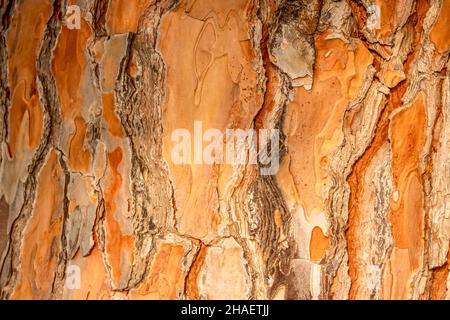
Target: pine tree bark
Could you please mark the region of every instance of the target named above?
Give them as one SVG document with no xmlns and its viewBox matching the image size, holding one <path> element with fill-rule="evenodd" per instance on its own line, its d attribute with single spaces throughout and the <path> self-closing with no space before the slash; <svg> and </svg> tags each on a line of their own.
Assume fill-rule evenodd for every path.
<svg viewBox="0 0 450 320">
<path fill-rule="evenodd" d="M 1 2 L 0 61 L 0 298 L 5 299 L 450 299 L 450 68 L 450 0 L 131 0 L 12 0 Z M 276 129 L 281 131 L 280 167 L 276 175 L 262 175 L 257 165 L 205 164 L 175 164 L 172 158 L 172 132 L 183 127 L 193 133 L 195 121 L 201 121 L 204 129 Z M 72 4 L 80 7 L 80 28 L 69 28 L 67 10 Z M 81 272 L 77 288 L 67 286 L 68 270 L 74 266 Z"/>
</svg>

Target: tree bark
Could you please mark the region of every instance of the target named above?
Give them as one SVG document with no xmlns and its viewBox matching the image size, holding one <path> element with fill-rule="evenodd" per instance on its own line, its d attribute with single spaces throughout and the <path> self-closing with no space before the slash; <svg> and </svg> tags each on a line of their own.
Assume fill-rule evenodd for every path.
<svg viewBox="0 0 450 320">
<path fill-rule="evenodd" d="M 9 0 L 1 2 L 0 91 L 0 298 L 5 299 L 450 299 L 450 68 L 450 0 L 87 0 Z M 279 169 L 271 175 L 261 174 L 262 163 L 200 163 L 193 160 L 186 164 L 175 164 L 173 132 L 186 128 L 196 146 L 195 127 L 199 122 L 205 130 L 254 129 L 261 141 L 261 129 L 280 130 L 280 150 L 269 149 L 272 156 L 279 151 Z M 68 12 L 72 4 L 80 9 L 80 26 L 72 29 Z"/>
</svg>

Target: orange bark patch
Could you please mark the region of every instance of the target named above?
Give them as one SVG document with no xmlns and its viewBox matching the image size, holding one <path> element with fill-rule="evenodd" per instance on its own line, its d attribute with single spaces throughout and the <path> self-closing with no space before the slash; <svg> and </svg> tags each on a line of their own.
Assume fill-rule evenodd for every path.
<svg viewBox="0 0 450 320">
<path fill-rule="evenodd" d="M 103 104 L 103 116 L 107 123 L 110 134 L 117 137 L 123 137 L 123 133 L 119 117 L 117 115 L 115 112 L 115 99 L 113 93 L 109 93 L 107 94 L 103 94 L 102 98 Z"/>
<path fill-rule="evenodd" d="M 322 259 L 329 244 L 329 239 L 323 233 L 321 228 L 316 226 L 317 227 L 314 227 L 311 234 L 310 247 L 310 256 L 312 261 L 316 262 L 320 262 L 321 258 Z"/>
<path fill-rule="evenodd" d="M 217 235 L 222 220 L 218 210 L 218 196 L 229 182 L 232 171 L 230 167 L 222 166 L 219 173 L 213 166 L 200 164 L 176 165 L 172 162 L 171 152 L 174 144 L 170 135 L 177 128 L 187 128 L 192 134 L 194 121 L 201 120 L 205 129 L 216 128 L 224 132 L 228 128 L 249 129 L 262 101 L 262 93 L 258 88 L 255 66 L 252 61 L 255 55 L 248 39 L 248 24 L 245 9 L 249 0 L 236 1 L 199 1 L 181 4 L 165 15 L 161 21 L 160 33 L 165 36 L 159 38 L 160 49 L 167 68 L 166 88 L 168 88 L 163 107 L 162 124 L 165 135 L 163 139 L 163 155 L 169 166 L 169 171 L 174 188 L 174 193 L 177 209 L 178 231 L 208 242 Z M 188 29 L 189 36 L 179 37 Z"/>
<path fill-rule="evenodd" d="M 447 286 L 447 280 L 449 272 L 449 266 L 447 263 L 433 271 L 433 277 L 431 289 L 431 299 L 436 300 L 443 300 L 446 298 Z"/>
<path fill-rule="evenodd" d="M 396 15 L 396 2 L 388 0 L 376 0 L 376 4 L 380 7 L 380 28 L 377 32 L 377 34 L 381 39 L 386 40 L 392 35 L 395 30 L 397 26 Z"/>
<path fill-rule="evenodd" d="M 274 215 L 274 221 L 276 226 L 280 228 L 283 226 L 282 216 L 280 210 L 276 209 L 278 210 L 275 210 Z"/>
<path fill-rule="evenodd" d="M 56 151 L 51 151 L 44 166 L 39 174 L 35 204 L 31 217 L 24 231 L 19 269 L 20 275 L 18 283 L 12 297 L 14 299 L 46 299 L 50 298 L 53 280 L 56 270 L 58 258 L 62 248 L 60 240 L 62 229 L 63 211 L 64 175 L 59 163 Z"/>
<path fill-rule="evenodd" d="M 326 31 L 316 36 L 316 59 L 312 91 L 307 91 L 302 87 L 295 90 L 295 97 L 293 102 L 289 104 L 284 128 L 290 146 L 289 153 L 292 160 L 289 165 L 294 179 L 295 186 L 301 196 L 307 217 L 315 210 L 322 213 L 326 210 L 321 196 L 329 183 L 328 166 L 326 156 L 333 153 L 340 144 L 343 137 L 342 128 L 342 115 L 349 102 L 356 98 L 368 66 L 373 63 L 373 57 L 369 51 L 362 42 L 358 41 L 352 47 L 339 39 L 327 39 L 330 32 Z"/>
<path fill-rule="evenodd" d="M 187 279 L 186 285 L 186 289 L 187 297 L 190 299 L 199 300 L 198 279 L 199 273 L 203 266 L 205 259 L 207 251 L 207 247 L 205 245 L 201 245 L 198 253 L 190 269 Z"/>
<path fill-rule="evenodd" d="M 150 0 L 110 0 L 109 3 L 109 7 L 107 13 L 107 26 L 111 34 L 117 34 L 131 32 L 136 32 L 139 20 L 141 16 L 150 3 Z"/>
<path fill-rule="evenodd" d="M 12 18 L 10 27 L 7 33 L 6 38 L 8 54 L 8 78 L 12 96 L 9 123 L 9 149 L 11 156 L 15 156 L 15 151 L 17 140 L 23 134 L 29 137 L 29 145 L 30 149 L 36 148 L 40 140 L 42 132 L 42 108 L 38 100 L 38 95 L 36 85 L 36 61 L 40 44 L 46 24 L 51 12 L 51 2 L 46 0 L 38 1 L 25 0 L 16 6 L 16 12 Z M 29 125 L 28 132 L 19 132 L 25 112 L 29 117 Z"/>
<path fill-rule="evenodd" d="M 100 249 L 96 244 L 89 255 L 85 257 L 81 257 L 81 250 L 79 250 L 73 260 L 68 263 L 68 265 L 74 265 L 80 267 L 81 272 L 80 277 L 80 288 L 75 290 L 66 289 L 64 293 L 63 299 L 86 300 L 91 300 L 108 299 L 110 289 L 107 283 L 107 275 Z"/>
<path fill-rule="evenodd" d="M 86 133 L 87 125 L 84 120 L 80 117 L 76 117 L 74 121 L 75 123 L 75 132 L 72 136 L 70 143 L 69 152 L 69 164 L 72 169 L 76 171 L 80 171 L 86 173 L 88 172 L 90 163 L 90 153 L 85 150 L 84 143 L 86 137 Z"/>
<path fill-rule="evenodd" d="M 114 282 L 118 285 L 123 282 L 128 275 L 122 271 L 124 270 L 129 270 L 132 264 L 133 258 L 134 241 L 132 235 L 123 234 L 118 219 L 116 215 L 123 214 L 122 212 L 116 213 L 116 197 L 123 182 L 123 180 L 118 168 L 123 159 L 123 154 L 122 149 L 118 147 L 115 150 L 108 154 L 108 159 L 111 171 L 111 182 L 105 192 L 105 198 L 106 214 L 105 218 L 106 222 L 106 249 L 110 264 L 112 268 L 112 277 Z"/>
<path fill-rule="evenodd" d="M 54 74 L 61 106 L 61 110 L 64 122 L 79 115 L 83 106 L 83 79 L 86 69 L 86 48 L 87 42 L 92 33 L 88 24 L 81 19 L 81 30 L 71 30 L 67 28 L 62 28 L 54 54 L 54 58 L 52 64 Z"/>
<path fill-rule="evenodd" d="M 450 20 L 450 0 L 443 0 L 441 10 L 437 19 L 430 33 L 430 40 L 435 44 L 436 48 L 439 53 L 444 53 L 449 49 L 450 45 L 450 28 L 448 24 Z"/>
<path fill-rule="evenodd" d="M 184 282 L 183 266 L 182 265 L 185 252 L 183 245 L 163 243 L 159 248 L 148 276 L 143 285 L 136 291 L 131 293 L 131 297 L 134 299 L 176 299 L 182 293 Z"/>
<path fill-rule="evenodd" d="M 58 93 L 61 105 L 61 110 L 63 121 L 66 126 L 73 121 L 75 131 L 70 138 L 69 153 L 69 168 L 73 170 L 88 173 L 91 157 L 89 151 L 85 149 L 84 145 L 86 140 L 87 120 L 83 117 L 82 112 L 87 98 L 85 92 L 85 76 L 87 60 L 86 55 L 86 50 L 87 42 L 91 35 L 91 29 L 87 23 L 81 20 L 81 30 L 73 30 L 63 27 L 59 36 L 57 46 L 54 52 L 54 58 L 52 62 L 52 66 Z"/>
<path fill-rule="evenodd" d="M 390 292 L 397 295 L 390 298 L 404 299 L 407 292 L 407 282 L 412 272 L 420 266 L 423 253 L 423 218 L 424 214 L 423 205 L 423 191 L 419 165 L 420 155 L 424 143 L 425 125 L 425 118 L 424 95 L 420 93 L 411 106 L 395 115 L 391 122 L 391 142 L 393 158 L 392 164 L 394 181 L 399 195 L 397 201 L 391 201 L 391 214 L 392 232 L 397 255 L 391 257 L 391 265 L 393 278 Z M 400 254 L 408 259 L 400 259 Z"/>
</svg>

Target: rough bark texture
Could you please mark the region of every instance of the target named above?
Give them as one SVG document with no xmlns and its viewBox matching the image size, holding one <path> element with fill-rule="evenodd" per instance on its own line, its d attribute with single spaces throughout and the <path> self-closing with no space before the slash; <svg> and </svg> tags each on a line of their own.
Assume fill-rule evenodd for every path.
<svg viewBox="0 0 450 320">
<path fill-rule="evenodd" d="M 0 59 L 0 298 L 7 299 L 450 299 L 450 68 L 450 0 L 69 0 L 10 0 L 1 2 Z M 171 159 L 171 133 L 178 128 L 193 130 L 194 121 L 202 121 L 204 128 L 278 129 L 282 132 L 280 168 L 275 176 L 263 176 L 255 165 L 175 165 Z M 81 29 L 70 29 L 64 24 L 67 7 L 74 4 L 81 6 Z M 67 267 L 76 265 L 81 271 L 81 285 L 75 289 L 66 287 Z"/>
</svg>

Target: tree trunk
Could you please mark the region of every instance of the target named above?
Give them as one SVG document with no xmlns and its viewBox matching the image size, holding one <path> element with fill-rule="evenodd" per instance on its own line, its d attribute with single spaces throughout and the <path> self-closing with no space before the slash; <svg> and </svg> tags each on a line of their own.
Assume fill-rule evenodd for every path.
<svg viewBox="0 0 450 320">
<path fill-rule="evenodd" d="M 0 298 L 6 299 L 450 299 L 450 70 L 450 0 L 92 0 L 86 1 L 12 0 L 1 2 L 0 91 L 1 106 L 0 201 Z M 215 152 L 212 163 L 207 161 L 214 133 L 221 152 L 236 142 L 224 134 L 230 131 L 256 134 L 245 141 L 244 159 L 226 161 Z M 181 164 L 176 155 L 186 156 Z M 280 145 L 273 144 L 277 133 Z"/>
</svg>

